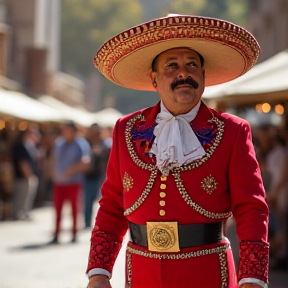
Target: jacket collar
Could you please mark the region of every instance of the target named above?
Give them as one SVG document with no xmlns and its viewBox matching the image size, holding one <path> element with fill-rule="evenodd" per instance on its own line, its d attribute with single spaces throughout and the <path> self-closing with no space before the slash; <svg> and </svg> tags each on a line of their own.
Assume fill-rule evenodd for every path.
<svg viewBox="0 0 288 288">
<path fill-rule="evenodd" d="M 151 149 L 154 138 L 153 131 L 156 124 L 156 119 L 157 115 L 160 111 L 160 101 L 157 104 L 151 107 L 144 109 L 140 113 L 141 117 L 135 123 L 131 130 L 132 138 L 133 145 L 136 153 L 140 159 L 146 163 L 151 163 L 155 164 L 155 157 L 150 158 L 149 154 L 149 150 Z M 202 102 L 200 108 L 196 117 L 191 123 L 192 128 L 199 140 L 205 151 L 209 151 L 211 145 L 215 142 L 215 138 L 217 133 L 217 125 L 211 121 L 215 112 L 209 108 Z"/>
<path fill-rule="evenodd" d="M 212 118 L 213 114 L 211 110 L 202 102 L 197 115 L 194 120 L 190 123 L 192 127 L 193 130 L 198 128 L 199 126 L 203 126 L 204 122 L 205 123 Z M 157 104 L 151 107 L 144 109 L 141 114 L 144 116 L 145 120 L 145 126 L 148 127 L 155 125 L 156 121 L 157 114 L 160 112 L 160 100 Z"/>
</svg>

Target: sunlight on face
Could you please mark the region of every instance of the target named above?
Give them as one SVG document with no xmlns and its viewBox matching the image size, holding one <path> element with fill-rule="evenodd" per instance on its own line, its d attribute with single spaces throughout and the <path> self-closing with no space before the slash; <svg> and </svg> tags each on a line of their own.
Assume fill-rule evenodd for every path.
<svg viewBox="0 0 288 288">
<path fill-rule="evenodd" d="M 176 115 L 189 112 L 200 100 L 204 90 L 204 69 L 201 65 L 201 61 L 198 53 L 188 48 L 174 48 L 166 51 L 160 54 L 157 59 L 155 65 L 156 71 L 151 72 L 151 76 L 152 82 L 156 82 L 155 87 L 159 94 L 159 95 L 165 106 L 172 114 Z"/>
</svg>

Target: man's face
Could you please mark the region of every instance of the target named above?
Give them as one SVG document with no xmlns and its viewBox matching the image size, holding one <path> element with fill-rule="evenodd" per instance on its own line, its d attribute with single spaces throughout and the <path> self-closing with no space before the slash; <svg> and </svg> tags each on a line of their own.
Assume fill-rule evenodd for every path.
<svg viewBox="0 0 288 288">
<path fill-rule="evenodd" d="M 87 137 L 91 142 L 95 141 L 99 141 L 100 139 L 100 133 L 101 131 L 99 126 L 97 125 L 92 125 L 94 126 L 90 127 L 87 133 Z"/>
<path fill-rule="evenodd" d="M 151 73 L 152 82 L 165 106 L 171 113 L 175 115 L 187 113 L 199 102 L 204 90 L 204 69 L 201 65 L 200 57 L 196 52 L 188 48 L 174 48 L 161 53 L 156 61 L 156 71 Z"/>
<path fill-rule="evenodd" d="M 76 130 L 74 128 L 67 125 L 62 125 L 61 129 L 62 135 L 68 143 L 69 142 L 73 142 L 76 136 Z"/>
</svg>

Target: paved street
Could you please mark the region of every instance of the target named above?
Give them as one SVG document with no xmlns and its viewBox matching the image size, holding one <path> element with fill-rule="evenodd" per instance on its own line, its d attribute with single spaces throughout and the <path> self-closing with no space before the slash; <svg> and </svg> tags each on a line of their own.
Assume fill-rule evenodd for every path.
<svg viewBox="0 0 288 288">
<path fill-rule="evenodd" d="M 53 229 L 53 209 L 49 207 L 32 210 L 32 221 L 10 221 L 0 222 L 0 288 L 85 288 L 87 285 L 87 279 L 85 275 L 89 246 L 90 231 L 82 229 L 79 233 L 79 242 L 74 244 L 69 243 L 71 235 L 69 231 L 70 223 L 69 216 L 70 210 L 66 207 L 63 214 L 63 232 L 60 237 L 61 244 L 57 245 L 46 245 L 51 238 L 51 234 Z M 112 282 L 113 288 L 124 288 L 124 262 L 125 258 L 124 249 L 122 249 L 116 262 Z M 271 272 L 270 277 L 271 284 L 268 288 L 288 288 L 288 272 L 283 272 L 279 273 Z"/>
<path fill-rule="evenodd" d="M 57 245 L 46 245 L 52 237 L 54 213 L 52 207 L 46 207 L 33 210 L 31 214 L 32 221 L 10 221 L 0 222 L 0 288 L 83 288 L 87 286 L 87 279 L 85 273 L 89 248 L 90 235 L 91 231 L 82 229 L 79 233 L 79 239 L 78 243 L 69 243 L 71 235 L 69 229 L 71 224 L 69 215 L 70 211 L 68 206 L 63 212 L 63 231 L 60 237 L 61 244 Z M 120 253 L 115 268 L 115 272 L 112 280 L 113 288 L 124 288 L 124 261 L 125 257 L 123 248 Z"/>
</svg>

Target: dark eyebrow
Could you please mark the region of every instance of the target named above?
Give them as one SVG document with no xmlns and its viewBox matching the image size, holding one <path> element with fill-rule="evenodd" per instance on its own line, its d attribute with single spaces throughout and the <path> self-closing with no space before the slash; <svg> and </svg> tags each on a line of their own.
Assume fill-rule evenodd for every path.
<svg viewBox="0 0 288 288">
<path fill-rule="evenodd" d="M 153 59 L 152 63 L 152 67 L 151 67 L 153 72 L 156 72 L 157 61 L 159 56 L 161 53 L 159 54 Z M 201 65 L 202 68 L 204 65 L 204 60 L 203 56 L 199 53 L 195 51 L 198 55 L 200 59 Z M 177 59 L 172 57 L 171 58 L 169 57 L 166 61 L 165 63 L 168 63 L 166 62 L 174 59 Z M 195 57 L 191 56 L 190 58 L 196 59 Z"/>
<path fill-rule="evenodd" d="M 170 57 L 166 59 L 165 63 L 166 63 L 172 60 L 177 60 L 177 58 L 175 57 Z"/>
<path fill-rule="evenodd" d="M 193 60 L 201 60 L 199 58 L 191 56 L 192 57 L 188 57 L 188 59 Z"/>
</svg>

